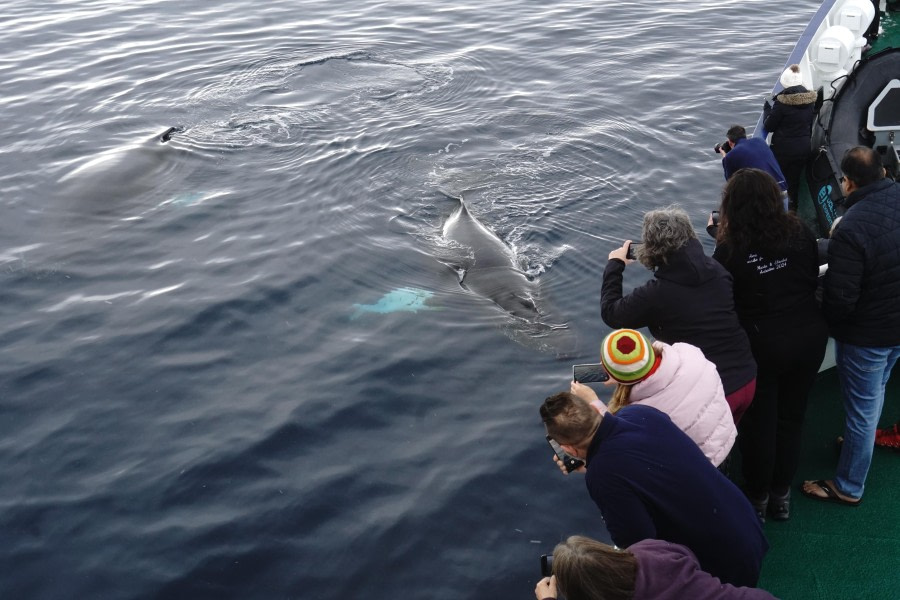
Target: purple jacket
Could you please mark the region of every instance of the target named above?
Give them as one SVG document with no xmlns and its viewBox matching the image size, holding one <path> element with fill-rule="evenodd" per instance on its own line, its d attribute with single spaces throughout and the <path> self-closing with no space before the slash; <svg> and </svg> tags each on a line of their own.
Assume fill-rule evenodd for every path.
<svg viewBox="0 0 900 600">
<path fill-rule="evenodd" d="M 748 587 L 736 587 L 730 584 L 724 584 L 717 578 L 702 570 L 694 554 L 685 546 L 660 540 L 651 539 L 637 542 L 626 549 L 636 557 L 638 565 L 633 600 L 682 600 L 688 598 L 692 600 L 769 600 L 776 598 L 765 590 Z"/>
</svg>

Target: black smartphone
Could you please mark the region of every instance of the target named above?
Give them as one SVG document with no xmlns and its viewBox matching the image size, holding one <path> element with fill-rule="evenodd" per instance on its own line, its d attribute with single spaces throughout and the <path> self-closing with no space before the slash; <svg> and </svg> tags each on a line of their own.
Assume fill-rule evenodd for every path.
<svg viewBox="0 0 900 600">
<path fill-rule="evenodd" d="M 541 573 L 542 577 L 550 577 L 552 574 L 552 563 L 553 555 L 541 555 L 540 559 L 541 563 Z"/>
<path fill-rule="evenodd" d="M 632 260 L 637 260 L 636 251 L 643 245 L 642 242 L 632 242 L 629 246 L 626 254 L 626 258 Z"/>
<path fill-rule="evenodd" d="M 609 376 L 602 364 L 579 364 L 573 365 L 573 380 L 579 383 L 598 383 L 607 381 Z"/>
<path fill-rule="evenodd" d="M 579 468 L 585 464 L 583 460 L 570 456 L 561 448 L 559 444 L 548 435 L 546 437 L 548 443 L 556 455 L 562 462 L 566 469 L 567 473 L 570 473 Z"/>
<path fill-rule="evenodd" d="M 719 220 L 719 211 L 715 210 L 711 212 L 712 224 L 714 226 L 718 226 Z"/>
</svg>

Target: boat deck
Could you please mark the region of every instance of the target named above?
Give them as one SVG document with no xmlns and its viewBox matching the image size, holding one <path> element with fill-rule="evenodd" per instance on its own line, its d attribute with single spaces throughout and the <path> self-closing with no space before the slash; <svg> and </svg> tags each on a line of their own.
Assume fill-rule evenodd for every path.
<svg viewBox="0 0 900 600">
<path fill-rule="evenodd" d="M 856 508 L 806 499 L 794 488 L 790 521 L 784 522 L 766 522 L 765 531 L 771 546 L 765 559 L 759 585 L 782 600 L 829 600 L 874 599 L 883 600 L 900 598 L 900 503 L 896 500 L 900 492 L 900 453 L 877 447 L 867 481 L 863 504 Z M 810 398 L 804 436 L 804 444 L 798 480 L 833 477 L 837 459 L 835 439 L 843 430 L 843 412 L 836 370 L 831 369 L 820 374 Z M 881 426 L 889 426 L 900 418 L 900 370 L 895 368 L 893 381 L 889 382 Z"/>
</svg>

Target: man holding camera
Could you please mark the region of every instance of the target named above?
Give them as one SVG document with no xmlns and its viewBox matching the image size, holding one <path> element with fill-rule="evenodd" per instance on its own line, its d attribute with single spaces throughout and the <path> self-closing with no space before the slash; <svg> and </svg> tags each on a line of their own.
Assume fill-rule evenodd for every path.
<svg viewBox="0 0 900 600">
<path fill-rule="evenodd" d="M 577 470 L 585 473 L 589 493 L 599 508 L 614 543 L 622 549 L 644 539 L 660 539 L 687 546 L 697 557 L 702 568 L 723 582 L 738 586 L 755 586 L 768 544 L 754 510 L 742 492 L 710 463 L 696 444 L 674 424 L 666 414 L 650 406 L 635 404 L 624 407 L 614 415 L 599 401 L 590 404 L 571 391 L 559 393 L 546 399 L 539 410 L 548 435 L 557 441 L 568 454 L 584 460 L 587 465 Z M 562 471 L 567 472 L 562 462 L 556 459 Z"/>
<path fill-rule="evenodd" d="M 747 137 L 745 128 L 739 125 L 734 125 L 726 132 L 727 142 L 716 146 L 715 150 L 722 156 L 722 164 L 726 181 L 731 178 L 732 174 L 743 168 L 754 168 L 762 170 L 770 174 L 778 184 L 783 193 L 787 193 L 787 183 L 778 162 L 768 144 L 761 138 Z"/>
</svg>

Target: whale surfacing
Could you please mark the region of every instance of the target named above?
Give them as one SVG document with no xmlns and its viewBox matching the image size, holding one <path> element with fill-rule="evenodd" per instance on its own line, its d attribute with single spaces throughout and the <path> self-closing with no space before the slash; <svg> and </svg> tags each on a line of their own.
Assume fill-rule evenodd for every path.
<svg viewBox="0 0 900 600">
<path fill-rule="evenodd" d="M 465 289 L 491 300 L 510 315 L 529 321 L 536 321 L 541 315 L 535 302 L 538 290 L 536 283 L 529 278 L 519 266 L 514 252 L 499 236 L 471 215 L 462 199 L 458 199 L 459 205 L 443 225 L 443 237 L 471 250 L 473 259 L 457 267 L 463 274 L 460 283 Z"/>
</svg>

